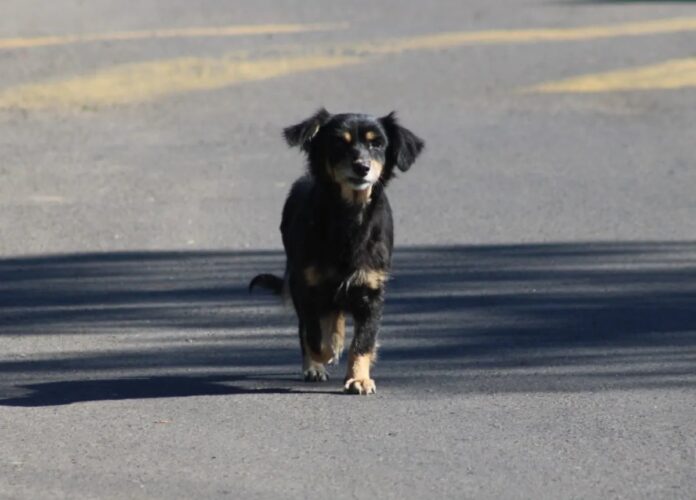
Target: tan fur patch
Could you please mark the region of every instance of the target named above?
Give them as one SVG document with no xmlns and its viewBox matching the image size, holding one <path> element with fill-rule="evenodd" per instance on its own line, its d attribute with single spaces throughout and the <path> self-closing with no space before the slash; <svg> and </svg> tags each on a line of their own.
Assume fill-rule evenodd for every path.
<svg viewBox="0 0 696 500">
<path fill-rule="evenodd" d="M 352 136 L 350 132 L 347 131 L 343 133 L 343 137 L 345 141 L 349 144 L 352 142 Z"/>
<path fill-rule="evenodd" d="M 309 266 L 304 269 L 304 275 L 305 281 L 308 286 L 318 286 L 323 280 L 323 276 L 315 266 Z"/>
<path fill-rule="evenodd" d="M 337 362 L 340 355 L 344 348 L 345 330 L 345 316 L 343 312 L 339 311 L 334 311 L 320 318 L 321 340 L 321 352 L 315 353 L 310 347 L 304 334 L 302 340 L 304 346 L 305 354 L 303 362 L 305 370 L 316 365 L 322 365 Z"/>
<path fill-rule="evenodd" d="M 376 351 L 368 354 L 358 355 L 351 351 L 349 355 L 347 366 L 347 372 L 344 384 L 344 390 L 351 393 L 360 394 L 370 394 L 376 392 L 376 387 L 374 381 L 370 377 L 370 368 L 376 357 Z"/>
<path fill-rule="evenodd" d="M 326 170 L 330 178 L 338 183 L 340 187 L 340 194 L 343 200 L 351 204 L 366 205 L 371 201 L 372 186 L 369 187 L 363 190 L 357 190 L 347 181 L 338 181 L 333 170 L 327 163 Z M 383 164 L 375 160 L 371 160 L 371 172 L 377 172 L 376 178 L 380 178 L 384 167 Z"/>
<path fill-rule="evenodd" d="M 322 334 L 322 358 L 330 357 L 326 362 L 337 362 L 344 348 L 345 330 L 345 316 L 343 312 L 339 311 L 335 311 L 320 318 L 320 323 Z"/>
<path fill-rule="evenodd" d="M 373 159 L 372 161 L 371 159 L 371 168 L 372 170 L 377 172 L 378 173 L 377 177 L 380 178 L 384 167 L 384 165 L 378 161 Z"/>
<path fill-rule="evenodd" d="M 346 379 L 370 379 L 370 369 L 373 363 L 373 353 L 369 353 L 364 355 L 357 355 L 351 352 L 348 359 L 347 372 Z"/>
<path fill-rule="evenodd" d="M 371 131 L 367 131 L 365 135 L 365 139 L 368 141 L 370 141 L 374 140 L 377 136 L 376 132 L 369 130 Z"/>
<path fill-rule="evenodd" d="M 372 188 L 368 187 L 367 189 L 361 190 L 357 190 L 353 189 L 351 185 L 347 182 L 341 182 L 340 185 L 341 193 L 341 197 L 347 202 L 353 204 L 359 204 L 363 205 L 368 204 L 371 198 Z"/>
<path fill-rule="evenodd" d="M 360 204 L 365 205 L 369 203 L 371 199 L 372 187 L 367 187 L 369 188 L 359 191 L 353 191 L 353 204 Z"/>
<path fill-rule="evenodd" d="M 322 353 L 317 353 L 311 350 L 308 345 L 305 345 L 306 354 L 305 355 L 305 364 L 309 360 L 314 363 L 323 365 L 333 360 L 333 353 L 328 349 L 324 350 L 322 347 Z"/>
<path fill-rule="evenodd" d="M 361 269 L 357 271 L 349 278 L 350 282 L 350 286 L 363 286 L 375 290 L 380 288 L 388 279 L 388 273 L 383 270 Z"/>
<path fill-rule="evenodd" d="M 311 265 L 304 268 L 304 275 L 305 281 L 308 286 L 318 286 L 328 280 L 335 279 L 337 278 L 337 270 L 331 267 L 319 269 L 317 266 Z"/>
</svg>

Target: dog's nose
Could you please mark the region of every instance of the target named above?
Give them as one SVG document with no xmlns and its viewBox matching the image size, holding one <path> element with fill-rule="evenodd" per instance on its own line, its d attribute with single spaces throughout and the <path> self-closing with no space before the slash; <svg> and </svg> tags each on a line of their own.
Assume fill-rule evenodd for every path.
<svg viewBox="0 0 696 500">
<path fill-rule="evenodd" d="M 359 161 L 355 161 L 357 162 L 354 162 L 352 167 L 355 174 L 359 176 L 364 178 L 368 173 L 370 169 L 370 164 L 367 162 Z"/>
</svg>

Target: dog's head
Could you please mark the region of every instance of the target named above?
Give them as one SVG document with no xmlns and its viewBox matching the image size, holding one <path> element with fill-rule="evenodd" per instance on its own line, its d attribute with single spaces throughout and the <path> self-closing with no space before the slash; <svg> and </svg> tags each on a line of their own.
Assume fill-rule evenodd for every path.
<svg viewBox="0 0 696 500">
<path fill-rule="evenodd" d="M 308 155 L 312 174 L 317 178 L 338 184 L 343 192 L 369 192 L 376 183 L 386 184 L 393 176 L 395 167 L 404 172 L 410 168 L 424 147 L 424 142 L 409 130 L 399 125 L 394 113 L 378 118 L 362 114 L 331 114 L 322 108 L 311 117 L 298 124 L 285 129 L 284 134 L 289 146 L 300 146 Z"/>
</svg>

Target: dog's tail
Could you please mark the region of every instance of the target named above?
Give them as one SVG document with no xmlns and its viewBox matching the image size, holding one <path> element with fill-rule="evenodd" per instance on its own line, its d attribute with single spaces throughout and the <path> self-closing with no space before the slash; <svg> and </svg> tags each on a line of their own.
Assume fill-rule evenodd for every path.
<svg viewBox="0 0 696 500">
<path fill-rule="evenodd" d="M 249 292 L 251 293 L 256 286 L 270 290 L 274 295 L 283 295 L 285 284 L 285 280 L 277 276 L 270 274 L 259 274 L 252 279 L 249 284 Z"/>
</svg>

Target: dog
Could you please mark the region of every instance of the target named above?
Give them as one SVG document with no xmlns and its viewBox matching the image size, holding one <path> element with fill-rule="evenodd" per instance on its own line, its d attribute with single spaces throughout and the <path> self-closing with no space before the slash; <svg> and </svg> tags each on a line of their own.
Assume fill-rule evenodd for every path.
<svg viewBox="0 0 696 500">
<path fill-rule="evenodd" d="M 280 229 L 286 256 L 286 270 L 283 278 L 270 274 L 258 274 L 249 283 L 250 292 L 257 286 L 291 298 L 297 317 L 305 381 L 327 381 L 326 365 L 337 362 L 344 347 L 346 314 L 353 315 L 354 334 L 349 350 L 344 391 L 353 394 L 371 394 L 376 392 L 376 385 L 370 374 L 370 367 L 376 359 L 377 338 L 383 310 L 386 283 L 390 272 L 394 237 L 392 213 L 385 190 L 396 169 L 406 173 L 423 150 L 424 141 L 398 123 L 394 112 L 380 118 L 356 113 L 331 114 L 323 108 L 306 120 L 284 129 L 284 136 L 289 146 L 301 148 L 308 157 L 308 172 L 293 184 L 283 209 Z"/>
</svg>

